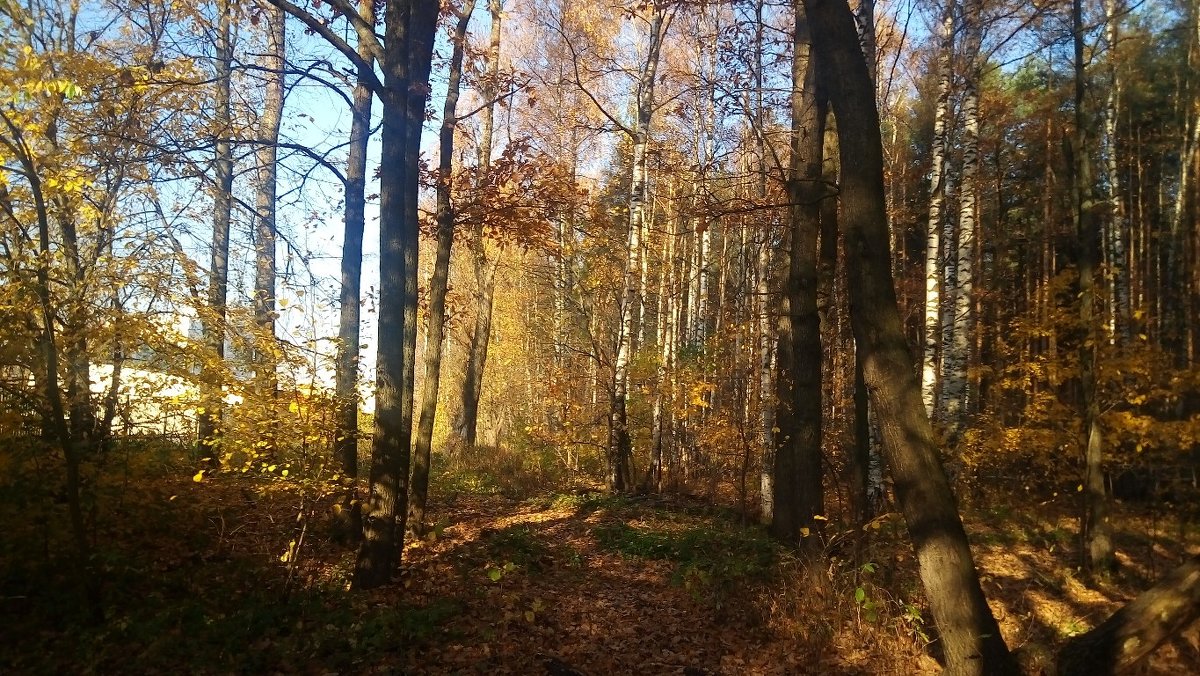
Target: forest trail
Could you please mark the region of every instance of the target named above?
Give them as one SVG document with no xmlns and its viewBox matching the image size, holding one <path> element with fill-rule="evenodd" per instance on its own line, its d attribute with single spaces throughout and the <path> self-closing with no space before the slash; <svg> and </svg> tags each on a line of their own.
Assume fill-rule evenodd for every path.
<svg viewBox="0 0 1200 676">
<path fill-rule="evenodd" d="M 819 593 L 806 586 L 798 560 L 734 511 L 692 497 L 618 496 L 581 490 L 513 500 L 496 490 L 446 490 L 433 495 L 428 537 L 408 540 L 401 577 L 384 588 L 365 593 L 346 591 L 355 550 L 332 542 L 327 520 L 332 496 L 314 502 L 297 483 L 222 473 L 199 482 L 182 472 L 105 490 L 113 518 L 102 523 L 107 624 L 92 627 L 75 615 L 67 562 L 44 561 L 41 551 L 5 551 L 0 634 L 22 632 L 29 640 L 0 648 L 0 670 L 6 673 L 379 674 L 550 674 L 554 676 L 753 674 L 924 674 L 938 671 L 929 646 L 935 640 L 903 525 L 893 514 L 880 517 L 863 537 L 862 564 L 852 564 L 847 537 L 831 524 L 825 534 L 828 585 Z M 1131 510 L 1117 516 L 1130 525 L 1118 543 L 1124 574 L 1110 583 L 1088 584 L 1076 573 L 1070 501 L 1022 504 L 1017 500 L 965 512 L 985 592 L 1010 646 L 1053 645 L 1096 624 L 1200 545 L 1195 527 L 1148 520 Z M 1195 627 L 1162 648 L 1151 660 L 1151 674 L 1200 673 L 1200 634 Z M 53 552 L 58 534 L 23 520 L 10 543 L 48 541 Z"/>
<path fill-rule="evenodd" d="M 456 622 L 447 641 L 422 646 L 410 654 L 404 667 L 414 673 L 534 674 L 547 672 L 549 664 L 568 665 L 585 674 L 752 674 L 829 673 L 837 663 L 772 635 L 763 618 L 761 591 L 734 578 L 765 573 L 754 561 L 734 561 L 745 546 L 760 546 L 757 556 L 769 552 L 767 543 L 744 539 L 721 520 L 664 500 L 617 500 L 586 496 L 516 502 L 494 496 L 459 500 L 437 511 L 450 519 L 439 529 L 442 537 L 417 543 L 407 549 L 404 583 L 412 603 L 452 596 L 463 606 L 462 622 Z"/>
</svg>

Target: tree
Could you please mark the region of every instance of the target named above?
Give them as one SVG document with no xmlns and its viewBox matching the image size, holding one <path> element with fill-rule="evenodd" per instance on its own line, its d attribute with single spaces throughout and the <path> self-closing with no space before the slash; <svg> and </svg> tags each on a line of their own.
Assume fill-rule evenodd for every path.
<svg viewBox="0 0 1200 676">
<path fill-rule="evenodd" d="M 490 338 L 497 261 L 489 262 L 482 230 L 482 220 L 479 225 L 472 233 L 471 245 L 473 254 L 476 289 L 475 303 L 477 312 L 469 349 L 462 387 L 459 417 L 455 426 L 459 436 L 469 447 L 476 444 L 479 403 Z M 492 161 L 494 129 L 494 113 L 499 91 L 502 8 L 502 0 L 488 0 L 488 9 L 491 16 L 491 30 L 488 57 L 488 72 L 482 94 L 485 100 L 480 133 L 477 184 L 480 188 L 490 179 L 489 172 Z"/>
<path fill-rule="evenodd" d="M 927 415 L 936 420 L 939 416 L 937 391 L 939 368 L 939 349 L 942 333 L 941 305 L 942 251 L 941 235 L 945 216 L 943 212 L 946 188 L 946 158 L 950 111 L 954 22 L 953 16 L 954 0 L 945 0 L 942 12 L 940 37 L 937 60 L 938 88 L 931 155 L 929 216 L 926 233 L 925 278 L 925 313 L 922 385 L 923 399 Z"/>
<path fill-rule="evenodd" d="M 1072 0 L 1072 21 L 1074 84 L 1074 130 L 1071 150 L 1073 158 L 1071 191 L 1074 223 L 1079 243 L 1078 281 L 1081 323 L 1084 334 L 1079 348 L 1082 422 L 1082 442 L 1085 460 L 1084 481 L 1085 516 L 1082 529 L 1086 552 L 1085 563 L 1094 571 L 1106 571 L 1114 566 L 1112 538 L 1103 468 L 1103 455 L 1097 382 L 1098 329 L 1095 314 L 1096 303 L 1095 280 L 1099 233 L 1094 212 L 1101 202 L 1094 197 L 1091 171 L 1089 122 L 1084 107 L 1087 86 L 1085 64 L 1082 0 Z"/>
<path fill-rule="evenodd" d="M 343 244 L 340 273 L 338 351 L 336 358 L 335 392 L 338 403 L 338 412 L 334 446 L 341 463 L 342 471 L 351 482 L 358 477 L 359 416 L 360 398 L 358 389 L 361 342 L 360 329 L 362 258 L 365 223 L 367 156 L 374 95 L 370 80 L 373 75 L 374 56 L 368 42 L 360 42 L 356 52 L 361 62 L 353 94 L 349 155 L 346 168 Z M 348 499 L 341 506 L 343 516 L 341 529 L 347 534 L 361 530 L 361 509 L 356 501 Z M 359 11 L 364 23 L 374 26 L 376 22 L 374 0 L 361 0 Z"/>
<path fill-rule="evenodd" d="M 850 274 L 851 316 L 856 342 L 863 353 L 864 376 L 881 429 L 886 456 L 895 482 L 897 496 L 916 550 L 919 570 L 942 640 L 947 670 L 955 674 L 1015 673 L 1016 668 L 981 589 L 966 535 L 934 443 L 933 431 L 922 401 L 920 382 L 913 371 L 898 312 L 892 279 L 883 182 L 883 155 L 874 91 L 858 42 L 853 15 L 842 0 L 806 0 L 805 7 L 812 26 L 816 55 L 829 70 L 830 100 L 838 121 L 842 172 L 843 231 L 850 253 L 857 261 Z"/>
<path fill-rule="evenodd" d="M 349 21 L 357 37 L 379 62 L 384 77 L 379 80 L 353 47 L 340 38 L 325 21 L 284 0 L 268 0 L 294 16 L 340 52 L 368 81 L 383 105 L 380 168 L 380 274 L 376 406 L 369 496 L 353 583 L 358 588 L 378 587 L 389 580 L 402 552 L 412 435 L 418 236 L 416 214 L 419 150 L 420 123 L 424 118 L 424 101 L 428 94 L 428 79 L 438 6 L 430 0 L 389 0 L 384 7 L 384 31 L 381 39 L 374 33 L 374 25 L 340 0 L 330 4 Z"/>
<path fill-rule="evenodd" d="M 817 300 L 817 255 L 821 216 L 825 108 L 819 98 L 817 74 L 821 57 L 813 53 L 810 21 L 801 2 L 794 2 L 795 20 L 793 31 L 792 146 L 788 192 L 791 227 L 787 274 L 778 329 L 777 426 L 779 430 L 774 457 L 772 534 L 783 541 L 798 542 L 810 533 L 817 517 L 822 515 L 821 427 L 822 419 L 821 373 L 822 353 Z M 804 543 L 810 545 L 818 540 L 814 537 Z"/>
<path fill-rule="evenodd" d="M 234 167 L 233 146 L 230 138 L 232 125 L 230 100 L 233 57 L 232 6 L 230 0 L 219 0 L 217 4 L 217 22 L 214 61 L 214 100 L 215 114 L 213 122 L 214 149 L 213 226 L 211 245 L 211 261 L 208 274 L 207 305 L 204 323 L 205 341 L 212 354 L 201 362 L 201 405 L 198 423 L 198 450 L 201 456 L 209 458 L 210 465 L 220 467 L 219 437 L 223 409 L 222 376 L 225 353 L 229 266 L 230 224 L 232 216 Z"/>
<path fill-rule="evenodd" d="M 255 361 L 257 394 L 265 409 L 265 423 L 261 430 L 267 449 L 273 449 L 277 423 L 276 403 L 278 384 L 275 335 L 276 323 L 277 166 L 279 137 L 284 105 L 286 50 L 286 15 L 281 9 L 268 7 L 264 12 L 267 43 L 266 71 L 267 75 L 262 114 L 260 118 L 256 151 L 257 179 L 255 210 L 255 270 L 254 315 L 258 331 Z"/>
<path fill-rule="evenodd" d="M 429 478 L 430 456 L 437 406 L 446 317 L 446 297 L 448 288 L 450 260 L 455 229 L 455 213 L 451 191 L 452 184 L 454 140 L 457 124 L 457 105 L 460 94 L 465 43 L 470 19 L 475 7 L 475 0 L 466 0 L 461 10 L 454 10 L 458 20 L 451 38 L 452 51 L 439 140 L 439 162 L 436 187 L 437 196 L 436 229 L 437 246 L 433 275 L 430 283 L 428 315 L 425 342 L 425 377 L 418 431 L 414 449 L 413 472 L 408 521 L 412 531 L 420 535 L 423 530 Z"/>
</svg>

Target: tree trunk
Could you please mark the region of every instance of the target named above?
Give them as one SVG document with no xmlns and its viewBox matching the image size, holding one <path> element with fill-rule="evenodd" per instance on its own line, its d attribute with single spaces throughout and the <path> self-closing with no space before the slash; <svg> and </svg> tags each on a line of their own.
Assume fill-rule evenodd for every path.
<svg viewBox="0 0 1200 676">
<path fill-rule="evenodd" d="M 657 0 L 652 4 L 647 57 L 640 75 L 636 92 L 637 117 L 632 134 L 632 177 L 629 202 L 629 216 L 624 273 L 624 284 L 614 372 L 614 392 L 610 408 L 610 437 L 608 447 L 608 488 L 613 491 L 625 491 L 629 486 L 629 468 L 631 444 L 627 418 L 628 371 L 632 351 L 640 285 L 641 234 L 644 228 L 647 169 L 646 155 L 654 107 L 656 76 L 660 51 L 670 20 L 668 6 Z"/>
<path fill-rule="evenodd" d="M 1103 676 L 1120 673 L 1136 665 L 1164 642 L 1200 618 L 1200 557 L 1195 557 L 1170 572 L 1164 579 L 1123 607 L 1094 629 L 1069 640 L 1057 654 L 1058 674 L 1062 676 Z"/>
<path fill-rule="evenodd" d="M 284 103 L 286 26 L 284 10 L 268 6 L 265 12 L 267 39 L 266 78 L 263 113 L 260 118 L 258 146 L 255 151 L 257 167 L 257 184 L 255 211 L 255 274 L 254 315 L 258 334 L 255 339 L 255 385 L 263 415 L 260 435 L 268 444 L 263 450 L 269 453 L 273 450 L 278 421 L 276 407 L 277 390 L 275 330 L 276 304 L 276 244 L 277 150 Z"/>
<path fill-rule="evenodd" d="M 966 423 L 971 393 L 968 371 L 971 340 L 974 329 L 973 283 L 979 188 L 978 184 L 979 162 L 979 69 L 977 64 L 981 38 L 981 8 L 978 0 L 965 0 L 963 11 L 964 47 L 962 51 L 966 69 L 962 87 L 962 113 L 963 117 L 962 160 L 959 191 L 959 209 L 957 247 L 951 328 L 952 336 L 943 356 L 945 376 L 941 396 L 944 421 L 951 443 L 955 442 Z"/>
<path fill-rule="evenodd" d="M 437 210 L 437 245 L 433 274 L 428 292 L 429 304 L 426 332 L 424 385 L 417 436 L 415 443 L 408 520 L 409 528 L 418 535 L 423 535 L 428 489 L 431 447 L 437 406 L 444 337 L 449 270 L 455 223 L 455 214 L 451 197 L 454 137 L 457 121 L 457 103 L 459 98 L 465 45 L 469 22 L 475 6 L 475 0 L 466 0 L 460 13 L 452 40 L 453 44 L 439 142 L 439 164 L 436 188 Z"/>
<path fill-rule="evenodd" d="M 352 119 L 349 142 L 350 148 L 345 177 L 344 233 L 341 266 L 338 351 L 335 369 L 335 391 L 338 405 L 334 450 L 341 463 L 341 469 L 351 487 L 341 501 L 336 514 L 336 529 L 340 536 L 356 540 L 361 534 L 361 504 L 355 499 L 354 481 L 358 478 L 359 426 L 359 362 L 361 346 L 361 277 L 363 242 L 365 226 L 366 170 L 372 106 L 374 95 L 367 83 L 365 75 L 360 73 L 353 94 Z M 375 22 L 374 0 L 361 0 L 359 11 L 365 22 L 373 26 Z M 357 52 L 368 65 L 372 62 L 369 50 L 361 43 Z"/>
<path fill-rule="evenodd" d="M 1085 563 L 1092 571 L 1108 571 L 1114 566 L 1113 545 L 1103 470 L 1103 454 L 1097 393 L 1097 345 L 1098 333 L 1094 314 L 1096 302 L 1095 279 L 1099 231 L 1096 225 L 1095 210 L 1098 206 L 1091 178 L 1090 142 L 1084 106 L 1086 82 L 1082 11 L 1082 0 L 1073 0 L 1072 9 L 1074 56 L 1075 98 L 1072 179 L 1073 214 L 1080 247 L 1078 270 L 1079 278 L 1080 320 L 1085 334 L 1080 344 L 1080 404 L 1083 424 L 1082 440 L 1085 461 L 1084 482 L 1085 515 L 1082 529 L 1085 546 Z"/>
<path fill-rule="evenodd" d="M 415 286 L 418 240 L 415 218 L 418 174 L 410 169 L 417 165 L 419 132 L 410 132 L 411 124 L 424 119 L 424 100 L 439 3 L 430 0 L 391 1 L 386 5 L 383 56 L 384 85 L 380 97 L 384 107 L 380 167 L 380 276 L 376 406 L 368 507 L 364 520 L 364 531 L 355 569 L 352 586 L 363 589 L 380 586 L 390 579 L 402 551 L 411 446 L 416 303 Z"/>
<path fill-rule="evenodd" d="M 475 446 L 477 439 L 478 412 L 490 338 L 497 262 L 488 260 L 481 223 L 472 234 L 472 242 L 476 283 L 476 315 L 462 387 L 461 406 L 455 428 L 459 436 L 467 446 Z M 495 98 L 497 98 L 501 41 L 502 7 L 500 0 L 488 0 L 488 9 L 491 16 L 490 48 L 488 53 L 489 71 L 482 93 L 488 104 L 484 107 L 479 146 L 479 172 L 477 178 L 480 185 L 489 179 L 493 146 Z"/>
<path fill-rule="evenodd" d="M 942 280 L 941 233 L 943 225 L 946 176 L 946 149 L 950 113 L 951 63 L 954 25 L 952 0 L 945 0 L 942 23 L 941 43 L 939 47 L 938 66 L 939 83 L 931 150 L 930 193 L 929 211 L 926 235 L 925 294 L 925 337 L 922 379 L 922 396 L 927 415 L 932 419 L 940 417 L 937 407 L 938 365 L 938 354 L 942 336 L 941 303 L 940 289 Z"/>
<path fill-rule="evenodd" d="M 230 226 L 232 208 L 233 160 L 231 141 L 231 113 L 230 94 L 233 52 L 232 37 L 232 8 L 228 0 L 220 0 L 217 7 L 218 21 L 215 55 L 215 103 L 214 132 L 216 136 L 214 168 L 215 180 L 213 233 L 207 295 L 208 313 L 204 321 L 204 339 L 216 363 L 205 361 L 201 363 L 201 410 L 198 416 L 198 451 L 201 457 L 208 457 L 210 466 L 219 467 L 221 463 L 219 441 L 223 404 L 222 386 L 225 346 Z"/>
<path fill-rule="evenodd" d="M 779 322 L 778 427 L 774 466 L 772 535 L 785 542 L 797 543 L 810 533 L 823 508 L 821 461 L 822 419 L 821 372 L 822 355 L 819 316 L 817 309 L 818 236 L 820 231 L 822 156 L 825 111 L 818 101 L 817 80 L 818 57 L 813 53 L 810 26 L 802 3 L 797 0 L 793 6 L 795 12 L 792 102 L 792 149 L 788 190 L 791 226 L 788 271 Z M 815 535 L 804 544 L 818 543 Z"/>
<path fill-rule="evenodd" d="M 893 285 L 883 180 L 883 160 L 878 116 L 868 70 L 858 47 L 853 15 L 843 0 L 806 0 L 817 56 L 829 70 L 830 97 L 838 123 L 842 173 L 842 225 L 848 251 L 857 264 L 850 266 L 851 313 L 856 342 L 862 349 L 864 376 L 879 421 L 900 504 L 916 549 L 920 575 L 941 637 L 947 671 L 954 674 L 1008 674 L 1017 671 L 982 592 L 966 536 L 934 443 L 933 431 L 923 405 L 921 384 L 914 372 L 905 339 Z"/>
</svg>

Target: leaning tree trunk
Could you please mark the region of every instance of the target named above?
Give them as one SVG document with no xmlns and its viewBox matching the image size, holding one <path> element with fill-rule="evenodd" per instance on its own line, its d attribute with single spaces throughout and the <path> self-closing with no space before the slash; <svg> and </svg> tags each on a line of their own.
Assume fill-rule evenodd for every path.
<svg viewBox="0 0 1200 676">
<path fill-rule="evenodd" d="M 797 0 L 793 6 L 795 10 L 792 103 L 792 149 L 788 190 L 791 226 L 788 270 L 778 328 L 778 433 L 774 462 L 772 536 L 786 542 L 812 544 L 819 542 L 815 536 L 804 541 L 823 510 L 821 459 L 820 449 L 822 420 L 820 323 L 817 305 L 818 236 L 820 231 L 821 189 L 824 112 L 817 99 L 817 58 L 812 50 L 810 26 L 802 4 Z"/>
<path fill-rule="evenodd" d="M 921 384 L 913 370 L 893 287 L 883 177 L 883 154 L 873 88 L 857 39 L 853 15 L 843 0 L 805 0 L 817 55 L 829 70 L 830 99 L 838 121 L 842 172 L 843 233 L 854 265 L 850 266 L 851 317 L 857 345 L 862 349 L 864 376 L 880 425 L 898 499 L 916 550 L 919 570 L 941 638 L 948 672 L 956 674 L 1014 674 L 1016 667 L 983 594 L 968 543 L 945 472 L 940 463 L 930 420 L 923 406 Z"/>
<path fill-rule="evenodd" d="M 418 535 L 423 534 L 428 488 L 431 448 L 438 398 L 443 348 L 450 260 L 453 242 L 455 214 L 451 197 L 454 138 L 457 122 L 456 113 L 460 90 L 464 49 L 469 22 L 475 6 L 475 0 L 467 0 L 460 12 L 452 41 L 453 45 L 439 141 L 439 164 L 436 189 L 437 209 L 437 245 L 433 274 L 430 284 L 428 315 L 426 331 L 424 387 L 414 453 L 408 519 L 409 528 Z"/>
<path fill-rule="evenodd" d="M 1105 676 L 1118 673 L 1135 666 L 1164 642 L 1200 618 L 1200 557 L 1194 557 L 1171 572 L 1155 586 L 1144 592 L 1091 631 L 1070 639 L 1059 652 L 1057 659 L 1059 676 Z"/>
</svg>

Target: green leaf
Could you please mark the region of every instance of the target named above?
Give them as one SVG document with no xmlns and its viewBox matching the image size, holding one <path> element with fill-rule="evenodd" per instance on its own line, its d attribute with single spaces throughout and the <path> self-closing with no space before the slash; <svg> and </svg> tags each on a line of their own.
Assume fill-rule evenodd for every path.
<svg viewBox="0 0 1200 676">
<path fill-rule="evenodd" d="M 854 593 L 856 602 L 861 604 L 865 601 L 866 597 L 866 593 L 864 587 L 857 587 Z"/>
<path fill-rule="evenodd" d="M 488 577 L 491 581 L 495 582 L 499 581 L 503 574 L 502 570 L 498 568 L 489 568 L 487 572 Z"/>
</svg>

